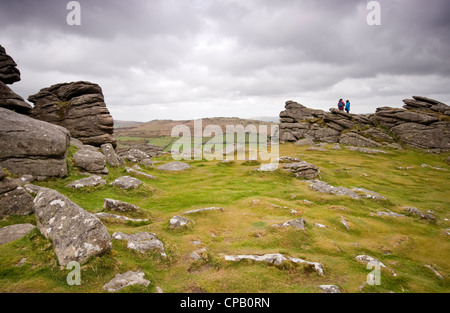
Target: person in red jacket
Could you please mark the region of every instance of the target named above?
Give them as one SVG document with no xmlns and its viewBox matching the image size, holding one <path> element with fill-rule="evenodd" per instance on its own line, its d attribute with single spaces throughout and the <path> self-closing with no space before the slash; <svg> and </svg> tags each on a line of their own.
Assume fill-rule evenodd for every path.
<svg viewBox="0 0 450 313">
<path fill-rule="evenodd" d="M 338 103 L 338 109 L 342 111 L 343 111 L 345 107 L 345 102 L 344 104 L 343 99 L 340 99 Z"/>
</svg>

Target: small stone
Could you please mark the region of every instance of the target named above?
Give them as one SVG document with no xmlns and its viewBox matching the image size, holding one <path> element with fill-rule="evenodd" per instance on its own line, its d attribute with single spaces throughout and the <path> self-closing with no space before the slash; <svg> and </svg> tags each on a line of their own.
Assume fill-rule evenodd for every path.
<svg viewBox="0 0 450 313">
<path fill-rule="evenodd" d="M 142 183 L 140 180 L 129 176 L 122 176 L 113 181 L 110 185 L 116 186 L 122 189 L 135 189 L 139 187 Z"/>
<path fill-rule="evenodd" d="M 92 176 L 85 178 L 80 179 L 72 182 L 65 186 L 67 187 L 76 189 L 88 187 L 92 187 L 100 185 L 106 185 L 106 180 L 105 180 L 101 177 L 97 175 L 92 175 Z"/>
<path fill-rule="evenodd" d="M 271 226 L 273 227 L 293 227 L 298 229 L 305 230 L 305 220 L 304 218 L 300 218 L 300 219 L 291 220 L 281 224 L 275 224 Z"/>
<path fill-rule="evenodd" d="M 134 212 L 141 211 L 141 208 L 135 205 L 121 201 L 112 199 L 104 199 L 103 209 L 104 208 L 105 209 L 114 211 L 119 212 Z"/>
<path fill-rule="evenodd" d="M 126 287 L 133 285 L 142 285 L 146 287 L 150 284 L 150 281 L 144 278 L 145 274 L 140 271 L 132 272 L 134 271 L 129 271 L 122 274 L 118 274 L 109 282 L 103 286 L 103 290 L 110 292 L 116 292 Z"/>
<path fill-rule="evenodd" d="M 114 232 L 111 238 L 118 240 L 127 240 L 127 248 L 139 251 L 139 252 L 143 253 L 150 250 L 155 250 L 159 252 L 163 258 L 167 258 L 164 248 L 164 246 L 161 240 L 159 240 L 155 234 L 147 232 L 140 232 L 133 234 L 127 234 L 120 232 Z"/>
<path fill-rule="evenodd" d="M 157 285 L 156 289 L 156 293 L 163 293 L 163 290 L 159 287 Z"/>
<path fill-rule="evenodd" d="M 175 216 L 170 219 L 169 226 L 172 229 L 177 229 L 185 226 L 190 223 L 190 220 L 186 218 L 179 216 Z"/>
<path fill-rule="evenodd" d="M 320 285 L 319 288 L 321 288 L 324 293 L 341 293 L 340 288 L 338 286 L 332 285 Z"/>
</svg>

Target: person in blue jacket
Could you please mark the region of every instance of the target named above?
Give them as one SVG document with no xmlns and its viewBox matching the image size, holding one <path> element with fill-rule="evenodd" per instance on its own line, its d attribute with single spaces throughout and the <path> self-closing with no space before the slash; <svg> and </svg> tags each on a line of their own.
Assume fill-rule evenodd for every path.
<svg viewBox="0 0 450 313">
<path fill-rule="evenodd" d="M 348 100 L 346 100 L 345 110 L 348 114 L 350 111 L 350 101 Z"/>
</svg>

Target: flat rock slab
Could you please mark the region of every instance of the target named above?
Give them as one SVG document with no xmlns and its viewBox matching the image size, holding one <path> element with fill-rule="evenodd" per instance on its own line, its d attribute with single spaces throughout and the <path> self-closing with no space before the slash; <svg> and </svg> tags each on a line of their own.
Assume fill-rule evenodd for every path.
<svg viewBox="0 0 450 313">
<path fill-rule="evenodd" d="M 362 197 L 370 199 L 379 200 L 387 200 L 386 198 L 378 193 L 375 192 L 364 188 L 356 188 L 356 187 L 351 189 L 358 194 Z"/>
<path fill-rule="evenodd" d="M 270 172 L 274 171 L 278 169 L 278 163 L 266 163 L 268 164 L 263 164 L 255 171 L 266 172 Z"/>
<path fill-rule="evenodd" d="M 281 163 L 291 163 L 300 162 L 302 161 L 298 158 L 286 156 L 281 156 L 283 157 L 278 158 L 278 162 Z"/>
<path fill-rule="evenodd" d="M 191 222 L 189 219 L 179 216 L 175 216 L 171 218 L 169 222 L 169 227 L 172 229 L 176 229 L 181 228 L 185 226 Z"/>
<path fill-rule="evenodd" d="M 113 232 L 112 238 L 119 240 L 127 240 L 127 248 L 139 251 L 139 252 L 143 253 L 147 251 L 154 250 L 158 251 L 165 259 L 166 256 L 164 246 L 161 240 L 159 240 L 155 234 L 148 232 L 140 232 L 133 234 L 127 234 L 120 232 Z"/>
<path fill-rule="evenodd" d="M 101 219 L 118 219 L 123 221 L 140 222 L 147 222 L 150 220 L 146 219 L 135 219 L 120 215 L 112 214 L 103 212 L 99 212 L 99 213 L 94 214 Z"/>
<path fill-rule="evenodd" d="M 210 208 L 205 208 L 192 210 L 184 212 L 183 215 L 186 214 L 201 213 L 209 211 L 217 211 L 224 212 L 224 210 L 223 208 L 213 207 L 208 207 Z"/>
<path fill-rule="evenodd" d="M 127 172 L 128 173 L 137 175 L 150 179 L 157 179 L 157 177 L 149 174 L 147 174 L 139 170 L 132 168 L 127 167 L 125 168 Z"/>
<path fill-rule="evenodd" d="M 283 165 L 283 170 L 289 171 L 292 172 L 295 177 L 300 177 L 308 179 L 313 179 L 317 177 L 319 175 L 320 171 L 318 167 L 310 163 L 303 161 L 299 162 L 292 163 L 284 164 Z"/>
<path fill-rule="evenodd" d="M 157 169 L 165 171 L 182 171 L 188 169 L 192 168 L 191 167 L 189 164 L 182 162 L 171 162 L 157 167 Z"/>
<path fill-rule="evenodd" d="M 296 219 L 285 222 L 286 223 L 272 225 L 272 227 L 293 227 L 298 229 L 305 230 L 305 219 L 303 218 L 299 218 L 301 219 Z"/>
<path fill-rule="evenodd" d="M 54 250 L 60 265 L 64 266 L 73 260 L 82 263 L 86 262 L 90 257 L 99 255 L 109 251 L 112 247 L 112 243 L 111 238 L 106 228 L 96 216 L 86 211 L 63 195 L 54 190 L 46 188 L 40 188 L 34 201 L 34 210 L 39 231 L 47 238 L 53 242 Z"/>
<path fill-rule="evenodd" d="M 293 263 L 305 264 L 311 266 L 318 274 L 322 276 L 324 275 L 323 266 L 321 263 L 316 262 L 312 262 L 306 261 L 302 259 L 285 256 L 281 254 L 267 254 L 263 255 L 225 255 L 224 257 L 226 261 L 238 262 L 244 259 L 247 259 L 259 262 L 265 262 L 270 263 L 275 265 L 279 265 L 286 261 L 289 261 Z"/>
<path fill-rule="evenodd" d="M 360 152 L 368 154 L 387 154 L 387 152 L 382 150 L 376 149 L 365 148 L 361 147 L 347 146 L 345 148 L 350 150 L 353 151 Z"/>
<path fill-rule="evenodd" d="M 117 274 L 113 279 L 103 286 L 103 290 L 110 292 L 116 292 L 126 287 L 133 285 L 142 285 L 146 287 L 150 284 L 150 281 L 144 278 L 145 274 L 140 271 L 132 272 L 134 271 L 129 271 L 122 274 Z"/>
<path fill-rule="evenodd" d="M 76 189 L 88 187 L 92 187 L 102 185 L 106 185 L 106 180 L 105 180 L 101 177 L 97 175 L 92 175 L 92 176 L 80 179 L 72 182 L 65 186 L 67 187 Z"/>
<path fill-rule="evenodd" d="M 389 210 L 385 211 L 381 211 L 377 210 L 377 214 L 378 216 L 382 216 L 399 217 L 406 217 L 406 215 L 396 213 Z"/>
<path fill-rule="evenodd" d="M 103 209 L 107 209 L 112 211 L 121 212 L 134 212 L 141 211 L 141 208 L 135 205 L 121 201 L 112 199 L 104 199 Z"/>
<path fill-rule="evenodd" d="M 308 181 L 312 184 L 309 185 L 309 187 L 316 191 L 323 193 L 333 194 L 338 195 L 346 195 L 351 197 L 354 199 L 360 199 L 360 196 L 353 191 L 347 188 L 343 187 L 336 187 L 332 186 L 325 182 L 318 180 Z"/>
<path fill-rule="evenodd" d="M 116 186 L 122 189 L 137 189 L 143 182 L 136 178 L 135 178 L 128 176 L 122 176 L 113 181 L 110 185 Z"/>
<path fill-rule="evenodd" d="M 26 223 L 28 224 L 20 224 L 12 225 L 1 228 L 0 229 L 0 245 L 19 239 L 23 237 L 29 233 L 31 231 L 36 228 L 36 226 Z"/>
</svg>

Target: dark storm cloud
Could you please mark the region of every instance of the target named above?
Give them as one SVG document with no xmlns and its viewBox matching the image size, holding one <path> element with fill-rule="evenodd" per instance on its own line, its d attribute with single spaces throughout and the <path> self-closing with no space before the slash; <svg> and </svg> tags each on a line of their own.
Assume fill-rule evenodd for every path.
<svg viewBox="0 0 450 313">
<path fill-rule="evenodd" d="M 368 13 L 366 0 L 284 0 L 280 1 L 264 0 L 190 0 L 133 1 L 80 0 L 82 26 L 69 26 L 66 22 L 68 0 L 2 0 L 0 12 L 0 42 L 18 62 L 23 79 L 12 88 L 25 97 L 52 83 L 76 80 L 92 80 L 102 86 L 109 107 L 115 118 L 146 120 L 157 118 L 183 118 L 199 116 L 226 115 L 240 116 L 277 115 L 286 100 L 291 99 L 325 109 L 333 105 L 336 98 L 345 97 L 355 99 L 355 110 L 370 112 L 382 101 L 394 105 L 401 105 L 401 99 L 416 93 L 437 97 L 444 102 L 450 100 L 448 88 L 450 69 L 450 45 L 447 38 L 450 31 L 450 0 L 381 0 L 382 26 L 367 26 L 366 19 Z"/>
</svg>

